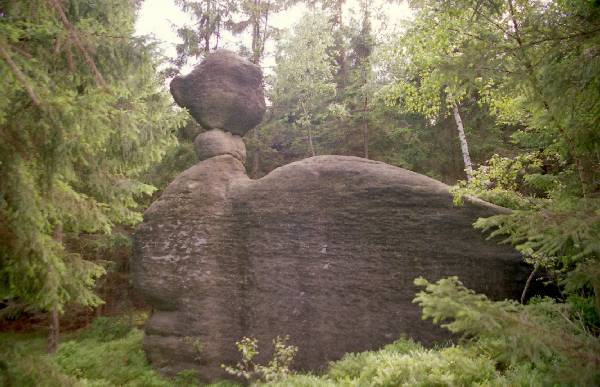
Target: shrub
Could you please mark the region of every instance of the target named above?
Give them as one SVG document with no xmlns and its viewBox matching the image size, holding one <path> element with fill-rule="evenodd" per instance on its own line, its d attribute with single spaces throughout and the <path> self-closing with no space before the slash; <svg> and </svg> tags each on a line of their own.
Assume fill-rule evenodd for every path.
<svg viewBox="0 0 600 387">
<path fill-rule="evenodd" d="M 273 357 L 266 366 L 254 363 L 255 356 L 259 354 L 258 349 L 258 340 L 254 338 L 249 338 L 245 337 L 235 344 L 242 356 L 241 361 L 234 366 L 230 366 L 222 365 L 225 371 L 231 375 L 248 380 L 246 381 L 260 380 L 269 382 L 278 380 L 290 374 L 290 368 L 298 348 L 294 346 L 285 345 L 289 338 L 288 336 L 282 337 L 278 336 L 273 340 L 274 352 Z"/>
</svg>

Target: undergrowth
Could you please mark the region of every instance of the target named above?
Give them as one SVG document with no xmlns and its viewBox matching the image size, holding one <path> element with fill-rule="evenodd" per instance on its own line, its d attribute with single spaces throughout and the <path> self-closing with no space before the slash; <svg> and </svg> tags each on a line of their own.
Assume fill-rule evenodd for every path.
<svg viewBox="0 0 600 387">
<path fill-rule="evenodd" d="M 549 299 L 536 298 L 526 305 L 511 301 L 493 301 L 464 287 L 455 276 L 431 283 L 421 277 L 414 282 L 422 289 L 414 300 L 422 309 L 424 317 L 463 337 L 458 343 L 443 347 L 427 348 L 410 340 L 401 339 L 377 351 L 346 354 L 341 360 L 334 362 L 320 375 L 292 373 L 291 367 L 296 348 L 286 345 L 284 338 L 275 341 L 277 356 L 266 365 L 253 364 L 252 359 L 258 350 L 255 340 L 247 339 L 237 344 L 244 357 L 235 367 L 225 367 L 230 373 L 246 379 L 254 385 L 303 387 L 344 386 L 352 387 L 373 386 L 583 386 L 600 385 L 600 339 L 586 328 L 581 319 L 574 319 L 568 305 Z M 45 355 L 45 339 L 42 335 L 0 333 L 0 384 L 10 386 L 198 386 L 195 371 L 185 371 L 169 380 L 150 368 L 142 348 L 143 333 L 132 318 L 98 318 L 85 330 L 64 336 L 55 355 Z M 217 386 L 233 386 L 232 382 L 222 382 Z"/>
<path fill-rule="evenodd" d="M 136 318 L 127 317 L 99 317 L 87 328 L 75 333 L 64 334 L 56 354 L 52 355 L 45 354 L 46 338 L 42 333 L 30 334 L 19 334 L 0 331 L 0 386 L 33 387 L 94 386 L 94 387 L 115 386 L 145 387 L 192 386 L 197 385 L 194 381 L 195 377 L 183 373 L 172 379 L 168 379 L 160 375 L 149 365 L 142 347 L 143 331 L 136 327 Z"/>
</svg>

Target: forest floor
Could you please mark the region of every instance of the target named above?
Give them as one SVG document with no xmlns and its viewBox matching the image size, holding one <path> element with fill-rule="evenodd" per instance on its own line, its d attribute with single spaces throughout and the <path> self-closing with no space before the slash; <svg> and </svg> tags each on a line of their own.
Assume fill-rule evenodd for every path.
<svg viewBox="0 0 600 387">
<path fill-rule="evenodd" d="M 196 373 L 191 370 L 184 371 L 173 378 L 167 378 L 161 375 L 150 366 L 142 347 L 144 323 L 147 317 L 147 312 L 137 312 L 109 317 L 97 317 L 87 327 L 63 333 L 56 354 L 46 354 L 46 329 L 38 329 L 28 332 L 0 331 L 0 386 L 15 387 L 54 387 L 73 386 L 186 387 L 199 386 Z M 289 372 L 273 365 L 259 366 L 250 362 L 250 368 L 270 371 L 251 375 L 253 386 L 292 387 L 327 387 L 400 386 L 533 386 L 558 385 L 555 381 L 544 379 L 543 370 L 539 370 L 528 362 L 515 366 L 501 366 L 479 342 L 458 345 L 449 343 L 435 348 L 426 348 L 415 342 L 402 338 L 376 351 L 346 354 L 342 359 L 331 363 L 322 375 Z M 211 387 L 233 387 L 238 385 L 228 381 L 211 384 Z"/>
<path fill-rule="evenodd" d="M 87 327 L 62 333 L 61 342 L 56 353 L 51 355 L 46 353 L 46 331 L 42 329 L 27 330 L 19 332 L 13 331 L 0 332 L 0 385 L 5 386 L 31 387 L 78 386 L 195 386 L 195 374 L 183 373 L 172 379 L 165 378 L 151 368 L 142 349 L 143 325 L 148 313 L 138 311 L 125 315 L 109 317 L 98 317 Z"/>
</svg>

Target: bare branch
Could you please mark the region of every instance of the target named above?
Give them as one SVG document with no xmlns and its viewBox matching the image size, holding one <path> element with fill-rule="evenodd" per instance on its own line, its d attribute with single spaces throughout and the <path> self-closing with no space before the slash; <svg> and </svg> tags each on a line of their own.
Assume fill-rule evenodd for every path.
<svg viewBox="0 0 600 387">
<path fill-rule="evenodd" d="M 539 264 L 537 263 L 536 263 L 526 282 L 524 289 L 523 289 L 520 301 L 522 305 L 523 303 L 524 305 L 526 296 L 529 286 L 530 287 L 531 282 L 535 275 L 538 269 Z"/>
</svg>

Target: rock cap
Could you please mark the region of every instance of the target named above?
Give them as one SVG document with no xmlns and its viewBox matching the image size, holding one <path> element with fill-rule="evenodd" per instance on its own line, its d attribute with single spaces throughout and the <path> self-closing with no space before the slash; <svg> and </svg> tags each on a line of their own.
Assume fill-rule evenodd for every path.
<svg viewBox="0 0 600 387">
<path fill-rule="evenodd" d="M 188 109 L 196 121 L 206 129 L 220 129 L 241 136 L 261 122 L 266 108 L 263 87 L 263 78 L 261 68 L 231 51 L 222 49 L 209 54 L 189 75 L 175 77 L 171 82 L 170 90 L 177 104 Z"/>
</svg>

